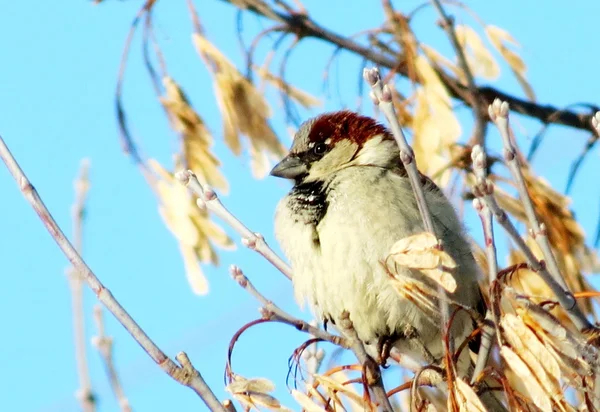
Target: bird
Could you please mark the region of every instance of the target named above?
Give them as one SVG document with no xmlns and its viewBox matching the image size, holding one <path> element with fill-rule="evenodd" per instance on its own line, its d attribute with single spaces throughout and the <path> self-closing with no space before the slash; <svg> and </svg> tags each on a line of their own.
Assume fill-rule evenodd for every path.
<svg viewBox="0 0 600 412">
<path fill-rule="evenodd" d="M 321 114 L 302 123 L 295 135 L 288 155 L 275 165 L 270 175 L 293 181 L 293 187 L 280 201 L 276 208 L 274 222 L 275 235 L 292 268 L 294 295 L 301 305 L 308 303 L 317 319 L 326 324 L 339 324 L 344 316 L 348 316 L 357 335 L 373 359 L 380 359 L 383 344 L 389 344 L 420 362 L 442 361 L 443 349 L 440 328 L 440 318 L 424 311 L 415 302 L 398 292 L 393 286 L 392 270 L 399 276 L 432 286 L 432 281 L 418 271 L 388 263 L 391 248 L 399 240 L 425 231 L 417 203 L 395 139 L 388 129 L 371 117 L 345 110 Z M 479 285 L 480 275 L 467 235 L 453 206 L 438 186 L 424 175 L 420 175 L 427 203 L 431 212 L 435 234 L 441 239 L 444 250 L 455 260 L 456 291 L 447 295 L 450 300 L 484 315 L 485 305 Z M 462 310 L 452 322 L 451 335 L 459 344 L 470 335 L 476 326 L 471 316 Z M 471 351 L 477 352 L 478 342 L 471 341 Z"/>
</svg>

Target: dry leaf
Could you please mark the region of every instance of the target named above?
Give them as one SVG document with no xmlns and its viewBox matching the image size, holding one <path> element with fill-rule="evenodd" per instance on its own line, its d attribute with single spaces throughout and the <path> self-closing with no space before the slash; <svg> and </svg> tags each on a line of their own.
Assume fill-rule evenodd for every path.
<svg viewBox="0 0 600 412">
<path fill-rule="evenodd" d="M 199 53 L 207 62 L 215 81 L 214 86 L 218 104 L 223 118 L 225 141 L 232 151 L 238 156 L 241 152 L 240 134 L 248 137 L 252 172 L 255 177 L 262 178 L 267 174 L 270 168 L 270 163 L 268 157 L 278 160 L 287 152 L 268 123 L 268 119 L 271 115 L 268 105 L 264 97 L 247 78 L 243 76 L 227 58 L 212 44 L 204 37 L 197 33 L 193 33 L 193 41 Z"/>
<path fill-rule="evenodd" d="M 526 66 L 520 56 L 513 51 L 509 49 L 508 45 L 519 46 L 515 39 L 506 31 L 496 26 L 490 25 L 486 25 L 485 30 L 486 34 L 490 41 L 509 65 L 517 80 L 523 89 L 527 97 L 532 101 L 536 100 L 533 90 L 525 78 Z"/>
<path fill-rule="evenodd" d="M 533 403 L 540 409 L 545 412 L 552 412 L 552 404 L 550 399 L 525 362 L 514 352 L 506 346 L 502 346 L 500 352 L 505 361 L 522 383 L 527 390 Z"/>
<path fill-rule="evenodd" d="M 458 377 L 454 381 L 456 397 L 459 407 L 459 411 L 464 412 L 486 412 L 487 410 L 480 399 L 475 392 L 468 383 L 463 380 L 462 378 Z"/>
<path fill-rule="evenodd" d="M 422 43 L 421 42 L 419 46 L 427 58 L 435 64 L 442 68 L 445 68 L 451 71 L 456 77 L 460 77 L 463 74 L 456 64 L 441 54 L 433 48 Z"/>
<path fill-rule="evenodd" d="M 366 401 L 362 396 L 358 394 L 350 387 L 345 386 L 333 378 L 323 375 L 315 374 L 314 377 L 315 381 L 323 388 L 335 403 L 343 407 L 342 400 L 338 397 L 341 394 L 362 406 L 363 410 L 375 410 L 374 406 Z"/>
<path fill-rule="evenodd" d="M 415 62 L 415 66 L 422 83 L 422 87 L 418 88 L 415 93 L 416 105 L 412 125 L 414 134 L 413 147 L 417 161 L 422 172 L 431 176 L 436 175 L 442 165 L 446 164 L 450 157 L 450 147 L 456 143 L 461 133 L 461 127 L 452 109 L 450 96 L 437 74 L 425 56 L 419 55 Z M 442 187 L 446 185 L 450 176 L 449 170 L 437 176 L 436 183 Z"/>
<path fill-rule="evenodd" d="M 546 394 L 554 400 L 556 406 L 561 410 L 566 410 L 563 406 L 565 402 L 562 396 L 560 384 L 561 376 L 560 367 L 552 355 L 520 318 L 511 314 L 505 314 L 501 321 L 503 335 L 514 352 L 519 355 L 522 361 L 527 364 L 532 373 L 544 390 Z"/>
<path fill-rule="evenodd" d="M 281 78 L 276 76 L 263 67 L 254 66 L 253 68 L 259 76 L 280 90 L 282 90 L 288 96 L 307 109 L 315 106 L 319 106 L 323 103 L 320 100 L 306 92 L 295 87 L 286 82 Z"/>
<path fill-rule="evenodd" d="M 291 412 L 291 410 L 281 405 L 278 400 L 268 393 L 275 390 L 275 386 L 270 380 L 263 378 L 258 378 L 248 379 L 238 375 L 234 375 L 233 380 L 225 389 L 246 407 L 258 409 L 261 406 L 274 411 L 287 412 Z"/>
<path fill-rule="evenodd" d="M 393 245 L 391 250 L 390 255 L 397 264 L 412 269 L 419 270 L 428 277 L 440 285 L 448 292 L 453 293 L 456 289 L 456 282 L 449 270 L 456 268 L 456 264 L 450 255 L 444 251 L 439 249 L 437 240 L 433 234 L 427 232 L 423 232 L 400 240 Z"/>
<path fill-rule="evenodd" d="M 499 66 L 490 52 L 486 47 L 476 31 L 470 27 L 465 25 L 456 25 L 455 28 L 457 38 L 464 51 L 467 62 L 473 76 L 480 76 L 491 81 L 497 79 L 500 73 Z M 463 73 L 461 77 L 463 83 L 466 83 L 466 77 Z"/>
<path fill-rule="evenodd" d="M 571 199 L 553 189 L 545 179 L 533 175 L 527 164 L 524 162 L 522 169 L 526 185 L 539 220 L 546 224 L 546 231 L 561 273 L 570 289 L 575 293 L 592 289 L 584 275 L 585 270 L 590 268 L 590 263 L 597 254 L 585 245 L 585 233 L 575 218 L 570 208 Z M 548 286 L 535 273 L 525 270 L 520 270 L 513 285 L 534 296 L 552 297 L 552 293 Z M 495 195 L 499 205 L 518 220 L 529 225 L 522 203 L 497 186 Z M 529 237 L 525 239 L 533 253 L 539 258 L 543 258 L 543 254 L 536 241 Z M 524 256 L 518 251 L 512 251 L 509 260 L 510 264 L 525 262 Z M 582 300 L 579 305 L 587 314 L 591 314 L 593 310 L 591 302 Z M 553 313 L 557 314 L 561 310 L 557 308 Z M 566 319 L 564 312 L 560 319 Z M 499 179 L 494 175 L 495 180 Z"/>
<path fill-rule="evenodd" d="M 209 220 L 207 212 L 200 209 L 195 205 L 195 200 L 190 194 L 187 188 L 174 179 L 173 175 L 162 167 L 157 161 L 151 159 L 147 162 L 157 175 L 155 189 L 160 201 L 159 212 L 167 227 L 178 241 L 184 262 L 187 277 L 193 292 L 200 295 L 208 293 L 208 284 L 200 266 L 200 262 L 218 264 L 218 258 L 213 248 L 212 243 L 222 248 L 231 249 L 235 247 L 232 241 L 221 228 Z"/>
<path fill-rule="evenodd" d="M 305 412 L 323 412 L 323 407 L 317 404 L 310 398 L 305 394 L 295 389 L 291 389 L 291 394 Z"/>
<path fill-rule="evenodd" d="M 201 183 L 205 183 L 224 192 L 228 190 L 228 184 L 219 169 L 220 163 L 209 149 L 213 143 L 213 139 L 203 121 L 198 114 L 192 107 L 184 92 L 174 80 L 168 76 L 163 79 L 166 95 L 161 97 L 160 100 L 168 114 L 171 125 L 174 130 L 181 134 L 183 142 L 183 151 L 184 167 L 195 172 Z"/>
</svg>

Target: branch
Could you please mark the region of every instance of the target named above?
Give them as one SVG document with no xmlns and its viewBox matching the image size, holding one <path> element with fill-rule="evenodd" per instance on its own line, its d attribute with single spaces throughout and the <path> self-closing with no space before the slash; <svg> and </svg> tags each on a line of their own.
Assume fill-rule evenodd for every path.
<svg viewBox="0 0 600 412">
<path fill-rule="evenodd" d="M 413 150 L 409 145 L 399 123 L 392 100 L 392 94 L 388 86 L 383 84 L 378 69 L 364 69 L 364 78 L 371 87 L 373 100 L 375 104 L 379 106 L 387 120 L 400 151 L 400 158 L 408 175 L 418 208 L 426 231 L 432 234 L 438 239 L 439 247 L 442 248 L 441 240 L 437 235 L 434 228 L 432 216 L 428 205 L 426 201 L 421 181 L 421 175 L 417 168 L 416 161 Z M 441 330 L 443 336 L 449 317 L 449 312 L 446 294 L 444 288 L 438 284 L 437 292 L 438 290 L 441 319 Z"/>
<path fill-rule="evenodd" d="M 71 292 L 73 333 L 75 353 L 79 383 L 79 388 L 76 393 L 76 397 L 79 401 L 84 412 L 94 412 L 96 401 L 92 390 L 91 385 L 86 353 L 86 344 L 84 310 L 82 278 L 71 265 L 66 271 L 69 281 Z M 81 253 L 82 249 L 83 227 L 83 221 L 85 213 L 85 204 L 89 187 L 88 171 L 89 169 L 89 161 L 85 158 L 81 163 L 78 177 L 74 181 L 75 199 L 72 209 L 73 242 L 77 251 Z"/>
<path fill-rule="evenodd" d="M 294 317 L 283 310 L 269 300 L 257 290 L 239 267 L 232 265 L 230 268 L 230 273 L 233 279 L 243 288 L 259 301 L 263 306 L 263 317 L 268 319 L 277 321 L 291 325 L 300 330 L 311 334 L 316 337 L 329 342 L 346 349 L 351 347 L 344 337 L 333 335 L 302 320 Z"/>
<path fill-rule="evenodd" d="M 52 237 L 76 270 L 82 277 L 100 301 L 115 317 L 161 369 L 175 380 L 193 390 L 212 411 L 225 412 L 224 408 L 199 373 L 192 365 L 184 352 L 180 352 L 176 357 L 181 366 L 176 365 L 149 337 L 106 288 L 83 260 L 73 245 L 68 240 L 52 216 L 35 189 L 0 136 L 0 156 L 19 187 L 23 195 L 33 208 Z"/>
<path fill-rule="evenodd" d="M 491 119 L 496 125 L 502 137 L 504 148 L 504 158 L 517 185 L 517 189 L 529 223 L 531 236 L 536 240 L 540 247 L 544 256 L 545 262 L 553 279 L 553 283 L 556 288 L 552 290 L 558 296 L 562 306 L 568 310 L 576 327 L 581 331 L 592 327 L 591 323 L 587 320 L 581 311 L 561 274 L 546 233 L 545 223 L 540 223 L 529 195 L 516 148 L 511 139 L 509 128 L 509 104 L 497 99 L 489 106 L 489 114 Z"/>
<path fill-rule="evenodd" d="M 537 259 L 531 250 L 527 245 L 506 213 L 498 204 L 494 196 L 494 185 L 492 181 L 487 178 L 479 183 L 477 195 L 491 212 L 497 221 L 504 229 L 508 235 L 524 255 L 530 270 L 539 274 L 540 276 L 556 296 L 558 301 L 573 322 L 581 330 L 586 328 L 585 324 L 590 324 L 581 313 L 577 305 L 572 306 L 572 302 L 567 296 L 563 289 L 549 272 L 545 264 Z"/>
<path fill-rule="evenodd" d="M 131 412 L 131 408 L 128 400 L 125 395 L 113 361 L 113 338 L 105 335 L 103 319 L 101 306 L 97 305 L 94 308 L 94 317 L 97 329 L 97 336 L 92 337 L 92 344 L 96 347 L 102 358 L 108 378 L 111 387 L 122 412 Z"/>
<path fill-rule="evenodd" d="M 488 265 L 489 282 L 491 286 L 496 280 L 498 270 L 497 253 L 495 243 L 492 212 L 485 202 L 482 198 L 485 190 L 485 183 L 487 179 L 487 160 L 486 155 L 481 146 L 475 145 L 472 150 L 473 169 L 476 177 L 476 183 L 473 188 L 473 192 L 477 197 L 473 201 L 474 207 L 481 219 L 484 235 Z M 494 310 L 498 306 L 494 304 L 495 294 L 490 294 L 491 308 L 487 309 L 484 322 L 482 329 L 482 339 L 471 382 L 472 385 L 477 381 L 479 376 L 483 371 L 488 361 L 496 331 L 495 325 L 499 325 L 500 321 L 500 313 Z M 496 324 L 490 324 L 492 317 Z"/>
<path fill-rule="evenodd" d="M 252 232 L 223 205 L 216 194 L 208 185 L 202 186 L 193 172 L 189 171 L 181 171 L 175 174 L 175 177 L 198 197 L 200 207 L 204 206 L 210 211 L 220 218 L 241 236 L 243 244 L 249 248 L 257 252 L 263 256 L 289 279 L 292 279 L 292 269 L 269 247 L 261 234 Z"/>
<path fill-rule="evenodd" d="M 469 92 L 469 105 L 474 109 L 473 112 L 475 120 L 475 127 L 472 140 L 477 144 L 483 144 L 487 124 L 487 120 L 484 115 L 485 111 L 481 109 L 486 105 L 482 105 L 480 101 L 477 87 L 474 78 L 467 61 L 463 48 L 459 42 L 454 27 L 454 19 L 447 15 L 439 0 L 431 0 L 442 20 L 442 28 L 446 31 L 447 35 L 451 42 L 457 56 L 459 66 L 462 70 L 467 81 L 467 85 Z"/>
<path fill-rule="evenodd" d="M 366 380 L 367 384 L 372 391 L 379 404 L 378 410 L 393 412 L 393 408 L 387 395 L 381 375 L 381 370 L 375 361 L 367 354 L 363 343 L 359 338 L 347 311 L 344 311 L 341 317 L 340 326 L 346 336 L 348 336 L 352 343 L 351 348 L 354 353 L 361 364 L 363 368 L 363 375 Z"/>
<path fill-rule="evenodd" d="M 349 51 L 362 57 L 379 66 L 394 70 L 402 77 L 409 77 L 407 65 L 403 62 L 377 52 L 371 47 L 362 45 L 346 37 L 342 36 L 319 25 L 307 15 L 299 14 L 283 13 L 272 9 L 261 0 L 219 0 L 269 19 L 286 25 L 286 31 L 295 34 L 300 38 L 309 37 L 316 38 L 344 50 Z M 588 131 L 594 131 L 591 125 L 592 114 L 583 114 L 549 105 L 543 105 L 518 98 L 491 87 L 476 87 L 482 105 L 491 104 L 496 97 L 508 102 L 514 112 L 536 119 L 546 124 L 557 124 Z M 458 80 L 439 70 L 438 74 L 452 97 L 462 101 L 471 107 L 468 87 L 464 85 Z M 600 108 L 593 106 L 592 112 L 600 110 Z"/>
</svg>

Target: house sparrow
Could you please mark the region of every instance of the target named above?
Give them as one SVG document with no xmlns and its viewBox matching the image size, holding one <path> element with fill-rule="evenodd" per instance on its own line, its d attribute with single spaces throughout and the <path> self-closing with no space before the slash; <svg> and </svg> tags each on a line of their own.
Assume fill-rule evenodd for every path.
<svg viewBox="0 0 600 412">
<path fill-rule="evenodd" d="M 393 244 L 399 240 L 424 231 L 422 220 L 394 138 L 388 130 L 373 119 L 348 111 L 341 111 L 322 115 L 303 123 L 295 136 L 289 155 L 273 168 L 270 175 L 293 180 L 294 186 L 278 205 L 275 218 L 276 236 L 293 269 L 293 284 L 297 300 L 302 303 L 307 300 L 319 320 L 335 324 L 340 322 L 342 313 L 346 311 L 359 338 L 373 358 L 385 362 L 380 356 L 383 343 L 391 344 L 403 354 L 426 363 L 440 361 L 443 354 L 439 314 L 435 316 L 422 310 L 393 287 L 391 273 L 422 282 L 435 290 L 435 284 L 420 272 L 396 266 L 387 259 Z M 485 307 L 478 283 L 478 268 L 454 208 L 435 184 L 423 175 L 425 196 L 431 212 L 437 236 L 441 238 L 445 251 L 456 261 L 456 292 L 447 295 L 451 300 L 484 313 Z M 452 324 L 452 336 L 459 345 L 474 329 L 473 319 L 464 311 L 459 311 Z M 465 374 L 471 360 L 466 356 L 459 361 L 459 373 Z M 470 344 L 474 351 L 477 345 Z"/>
</svg>

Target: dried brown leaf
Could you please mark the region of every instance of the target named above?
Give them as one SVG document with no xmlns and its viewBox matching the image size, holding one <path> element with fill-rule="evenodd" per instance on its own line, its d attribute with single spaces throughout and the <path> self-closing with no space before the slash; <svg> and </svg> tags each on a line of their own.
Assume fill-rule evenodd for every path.
<svg viewBox="0 0 600 412">
<path fill-rule="evenodd" d="M 457 38 L 466 54 L 467 63 L 473 75 L 482 77 L 489 80 L 493 80 L 497 79 L 500 73 L 500 69 L 495 59 L 475 30 L 466 25 L 456 25 L 455 27 Z M 466 84 L 466 76 L 463 74 L 461 77 Z"/>
<path fill-rule="evenodd" d="M 195 172 L 201 183 L 206 183 L 224 192 L 228 191 L 228 183 L 219 170 L 220 163 L 210 150 L 213 143 L 213 139 L 199 114 L 194 110 L 185 94 L 178 84 L 168 76 L 162 79 L 166 94 L 159 99 L 167 112 L 172 128 L 181 135 L 183 143 L 183 153 L 184 167 Z"/>
<path fill-rule="evenodd" d="M 284 92 L 288 96 L 304 107 L 309 108 L 322 105 L 322 103 L 319 99 L 306 92 L 291 85 L 269 71 L 263 67 L 254 66 L 253 68 L 259 76 L 275 87 Z"/>
<path fill-rule="evenodd" d="M 531 400 L 541 410 L 545 412 L 552 412 L 552 404 L 550 399 L 525 362 L 514 352 L 508 346 L 502 346 L 500 352 L 505 361 L 522 383 L 528 392 Z"/>
<path fill-rule="evenodd" d="M 486 412 L 487 410 L 478 396 L 470 385 L 461 378 L 457 377 L 454 381 L 456 398 L 459 407 L 459 411 L 464 412 Z"/>
<path fill-rule="evenodd" d="M 193 33 L 193 41 L 199 53 L 207 62 L 215 81 L 214 86 L 218 104 L 223 118 L 225 141 L 233 152 L 238 155 L 242 152 L 240 134 L 248 137 L 251 166 L 252 171 L 255 177 L 262 178 L 268 173 L 270 166 L 269 157 L 277 160 L 283 157 L 286 151 L 267 121 L 271 115 L 269 107 L 264 97 L 247 78 L 243 76 L 227 58 L 212 44 L 204 37 L 197 33 Z"/>
<path fill-rule="evenodd" d="M 314 376 L 315 381 L 324 389 L 335 403 L 343 407 L 342 401 L 337 394 L 341 394 L 362 406 L 366 410 L 375 410 L 374 406 L 365 400 L 362 396 L 358 394 L 350 387 L 345 386 L 333 378 L 324 375 L 316 374 Z"/>
<path fill-rule="evenodd" d="M 222 229 L 210 221 L 207 213 L 196 206 L 195 200 L 186 188 L 174 179 L 173 175 L 161 166 L 157 161 L 151 159 L 147 162 L 156 174 L 157 178 L 155 189 L 160 201 L 159 210 L 160 215 L 167 227 L 177 239 L 184 262 L 187 277 L 193 292 L 197 294 L 208 294 L 208 284 L 200 266 L 200 262 L 218 264 L 218 258 L 213 248 L 213 244 L 225 249 L 231 249 L 235 247 L 233 242 Z"/>
<path fill-rule="evenodd" d="M 246 407 L 259 410 L 259 406 L 275 411 L 286 412 L 292 412 L 286 407 L 282 406 L 280 402 L 274 397 L 267 392 L 275 391 L 275 386 L 270 380 L 263 378 L 256 378 L 248 379 L 236 374 L 233 381 L 225 389 Z"/>
<path fill-rule="evenodd" d="M 422 273 L 440 285 L 447 291 L 451 293 L 455 291 L 457 286 L 454 278 L 450 272 L 456 268 L 456 264 L 450 255 L 440 249 L 436 238 L 432 233 L 424 232 L 397 241 L 391 248 L 390 255 L 397 264 L 412 269 L 420 270 Z"/>
<path fill-rule="evenodd" d="M 524 62 L 518 54 L 509 48 L 509 45 L 515 46 L 519 46 L 518 42 L 506 31 L 496 26 L 489 25 L 485 27 L 486 35 L 492 44 L 502 56 L 510 67 L 517 80 L 523 89 L 526 95 L 531 100 L 535 102 L 536 98 L 533 90 L 525 78 L 526 66 Z"/>
<path fill-rule="evenodd" d="M 291 394 L 305 412 L 323 412 L 323 407 L 317 404 L 310 398 L 305 394 L 295 389 L 291 389 Z"/>
<path fill-rule="evenodd" d="M 450 147 L 455 144 L 461 133 L 461 127 L 452 109 L 449 93 L 437 74 L 425 56 L 419 55 L 416 60 L 415 66 L 418 73 L 423 85 L 415 91 L 415 99 L 416 103 L 412 125 L 414 134 L 413 147 L 417 161 L 422 172 L 431 176 L 437 175 L 440 168 L 446 165 L 450 157 Z M 447 184 L 450 176 L 449 169 L 436 179 L 436 183 L 443 187 Z"/>
</svg>

